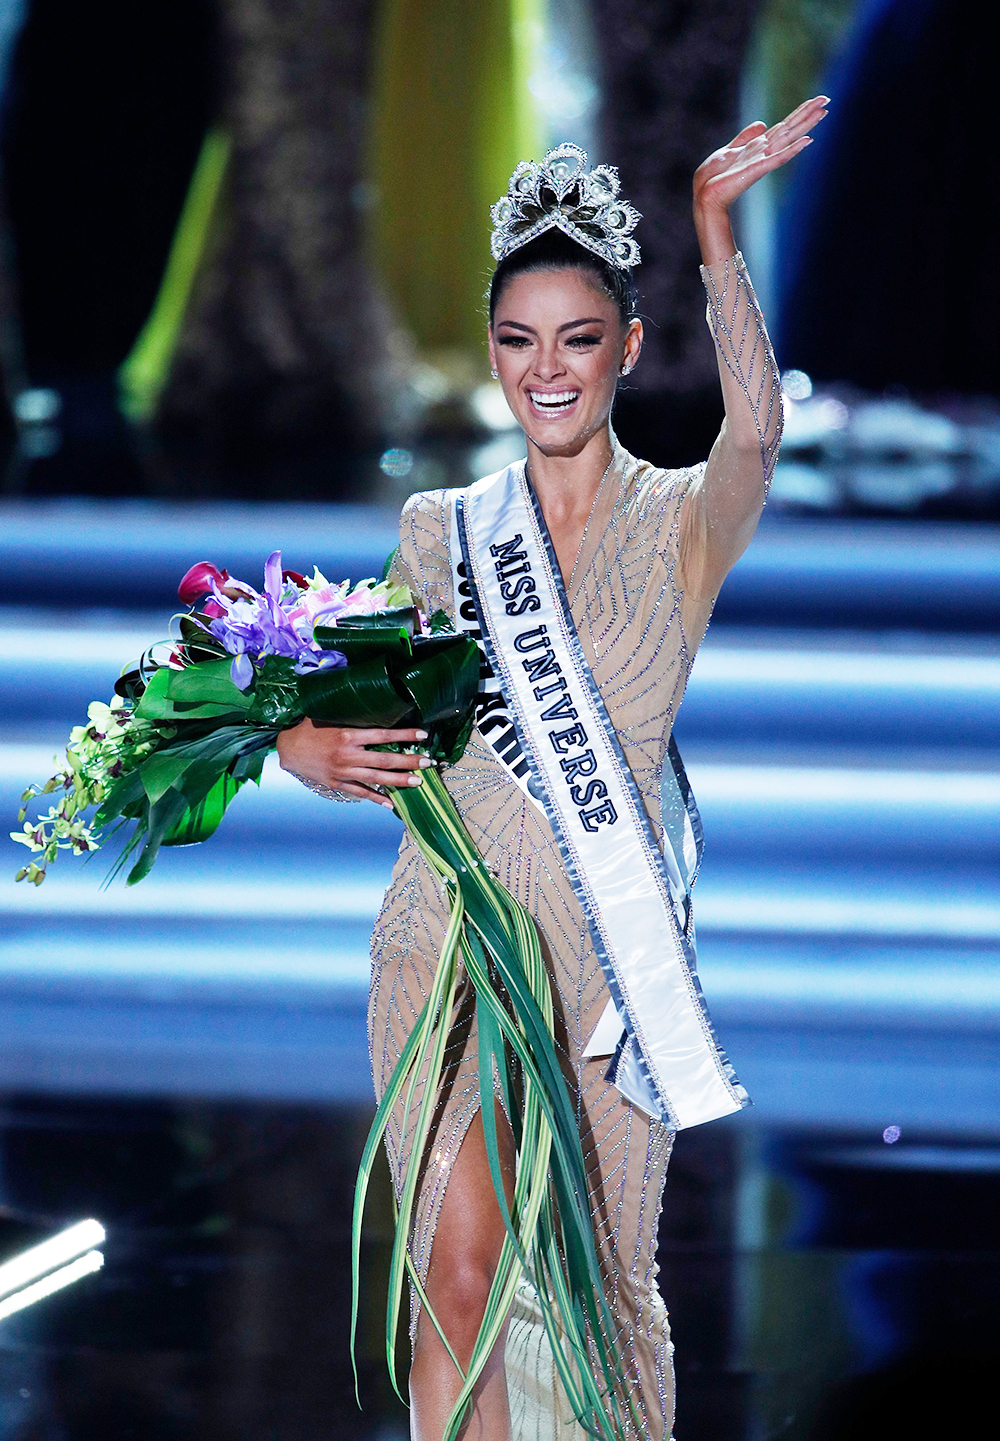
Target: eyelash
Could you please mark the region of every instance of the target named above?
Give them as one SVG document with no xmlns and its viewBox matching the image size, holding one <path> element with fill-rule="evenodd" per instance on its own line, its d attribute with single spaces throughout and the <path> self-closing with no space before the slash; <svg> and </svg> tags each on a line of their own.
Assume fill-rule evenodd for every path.
<svg viewBox="0 0 1000 1441">
<path fill-rule="evenodd" d="M 579 335 L 571 338 L 566 344 L 573 346 L 593 347 L 601 344 L 603 337 L 592 335 Z M 498 337 L 497 343 L 503 346 L 520 349 L 529 344 L 527 337 L 506 335 Z"/>
</svg>

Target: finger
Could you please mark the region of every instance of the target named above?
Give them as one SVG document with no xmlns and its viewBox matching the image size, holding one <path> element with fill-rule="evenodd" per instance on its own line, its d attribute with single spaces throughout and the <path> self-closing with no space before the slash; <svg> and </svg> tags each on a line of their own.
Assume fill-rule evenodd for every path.
<svg viewBox="0 0 1000 1441">
<path fill-rule="evenodd" d="M 830 102 L 826 96 L 818 96 L 804 102 L 768 129 L 768 135 L 778 131 L 786 130 L 811 123 L 811 118 L 826 112 Z"/>
<path fill-rule="evenodd" d="M 816 127 L 828 115 L 826 109 L 806 115 L 794 124 L 784 122 L 769 132 L 765 140 L 764 153 L 771 154 L 783 150 Z"/>
<path fill-rule="evenodd" d="M 806 148 L 813 143 L 813 136 L 803 136 L 790 145 L 766 155 L 752 167 L 752 177 L 749 183 L 753 183 L 763 175 L 779 168 L 793 159 Z"/>
<path fill-rule="evenodd" d="M 767 129 L 766 123 L 761 120 L 757 120 L 744 127 L 728 144 L 727 148 L 732 148 L 745 143 L 751 138 L 756 135 L 764 133 Z"/>
<path fill-rule="evenodd" d="M 401 728 L 364 728 L 346 727 L 334 722 L 316 720 L 310 723 L 317 729 L 338 731 L 340 739 L 350 744 L 361 746 L 390 743 L 413 744 L 420 743 L 428 738 L 428 732 L 423 729 Z"/>
<path fill-rule="evenodd" d="M 394 809 L 391 801 L 379 793 L 365 786 L 343 781 L 338 787 L 341 792 L 361 800 L 368 800 L 385 808 Z"/>
<path fill-rule="evenodd" d="M 390 788 L 400 788 L 408 786 L 418 786 L 422 784 L 423 778 L 420 774 L 402 773 L 372 769 L 354 768 L 351 773 L 352 780 L 371 786 L 381 785 Z"/>
<path fill-rule="evenodd" d="M 381 752 L 377 753 L 377 767 L 391 770 L 413 770 L 430 768 L 434 763 L 428 756 L 410 753 Z M 347 768 L 368 768 L 376 764 L 376 760 L 371 749 L 357 748 L 356 752 L 346 758 Z"/>
<path fill-rule="evenodd" d="M 711 188 L 712 202 L 728 208 L 742 194 L 765 175 L 794 159 L 808 145 L 812 143 L 812 137 L 803 137 L 791 146 L 773 154 L 761 156 L 752 163 L 741 166 L 738 171 L 715 182 Z"/>
<path fill-rule="evenodd" d="M 361 746 L 390 743 L 415 744 L 428 739 L 428 732 L 424 729 L 398 728 L 378 728 L 376 729 L 352 729 L 350 733 L 355 742 Z"/>
<path fill-rule="evenodd" d="M 694 182 L 696 189 L 736 166 L 744 164 L 758 152 L 763 153 L 766 145 L 768 131 L 758 131 L 743 146 L 728 146 L 710 155 L 695 171 Z"/>
<path fill-rule="evenodd" d="M 416 744 L 428 739 L 428 733 L 425 729 L 402 728 L 361 728 L 340 726 L 333 722 L 312 722 L 318 729 L 335 729 L 340 732 L 340 739 L 348 744 L 361 747 L 386 743 Z"/>
<path fill-rule="evenodd" d="M 830 97 L 823 95 L 817 95 L 804 101 L 787 115 L 779 124 L 786 124 L 796 120 L 809 111 L 815 109 L 825 109 L 830 103 Z"/>
</svg>

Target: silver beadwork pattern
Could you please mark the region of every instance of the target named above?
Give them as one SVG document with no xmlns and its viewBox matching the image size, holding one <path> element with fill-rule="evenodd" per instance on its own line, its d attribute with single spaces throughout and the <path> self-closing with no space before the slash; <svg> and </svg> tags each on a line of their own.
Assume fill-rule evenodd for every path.
<svg viewBox="0 0 1000 1441">
<path fill-rule="evenodd" d="M 620 184 L 617 169 L 603 164 L 587 172 L 587 153 L 568 141 L 550 150 L 541 162 L 522 161 L 511 176 L 507 195 L 500 198 L 491 208 L 493 227 L 490 250 L 497 261 L 549 230 L 556 228 L 618 269 L 628 270 L 640 262 L 640 249 L 631 234 L 641 216 L 630 204 L 619 197 Z"/>
<path fill-rule="evenodd" d="M 760 446 L 765 496 L 769 490 L 782 437 L 782 419 L 780 377 L 763 318 L 742 254 L 738 251 L 730 260 L 709 267 L 701 266 L 701 274 L 708 296 L 708 321 L 723 364 L 743 393 L 756 426 Z"/>
<path fill-rule="evenodd" d="M 323 783 L 314 781 L 290 770 L 289 773 L 307 789 L 325 799 L 339 802 L 352 803 L 360 803 L 360 798 L 349 795 L 339 790 L 328 786 Z"/>
</svg>

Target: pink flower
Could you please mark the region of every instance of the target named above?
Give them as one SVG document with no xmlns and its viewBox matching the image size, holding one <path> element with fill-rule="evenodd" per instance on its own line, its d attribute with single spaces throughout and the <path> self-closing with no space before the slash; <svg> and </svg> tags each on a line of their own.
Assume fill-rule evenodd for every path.
<svg viewBox="0 0 1000 1441">
<path fill-rule="evenodd" d="M 302 593 L 297 604 L 287 612 L 289 619 L 300 633 L 311 636 L 313 625 L 320 616 L 326 624 L 334 624 L 338 616 L 346 611 L 342 587 L 331 583 L 316 589 L 309 589 Z"/>
<path fill-rule="evenodd" d="M 356 588 L 344 598 L 343 615 L 367 615 L 386 608 L 386 602 L 384 594 L 379 595 L 374 588 Z"/>
<path fill-rule="evenodd" d="M 178 595 L 182 604 L 189 605 L 196 604 L 201 598 L 212 590 L 213 583 L 220 587 L 229 579 L 228 571 L 220 570 L 211 562 L 201 561 L 191 566 L 182 579 L 178 587 Z"/>
</svg>

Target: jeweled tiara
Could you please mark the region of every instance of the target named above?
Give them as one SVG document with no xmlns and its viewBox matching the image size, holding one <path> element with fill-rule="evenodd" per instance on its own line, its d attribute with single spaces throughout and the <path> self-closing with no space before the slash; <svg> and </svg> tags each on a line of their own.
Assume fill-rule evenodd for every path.
<svg viewBox="0 0 1000 1441">
<path fill-rule="evenodd" d="M 549 151 L 541 162 L 520 162 L 511 177 L 507 195 L 500 198 L 491 208 L 493 227 L 490 250 L 497 261 L 550 229 L 557 229 L 619 269 L 628 269 L 640 262 L 640 250 L 631 233 L 641 216 L 632 206 L 618 197 L 620 183 L 616 168 L 602 164 L 587 172 L 587 153 L 568 141 Z"/>
</svg>

